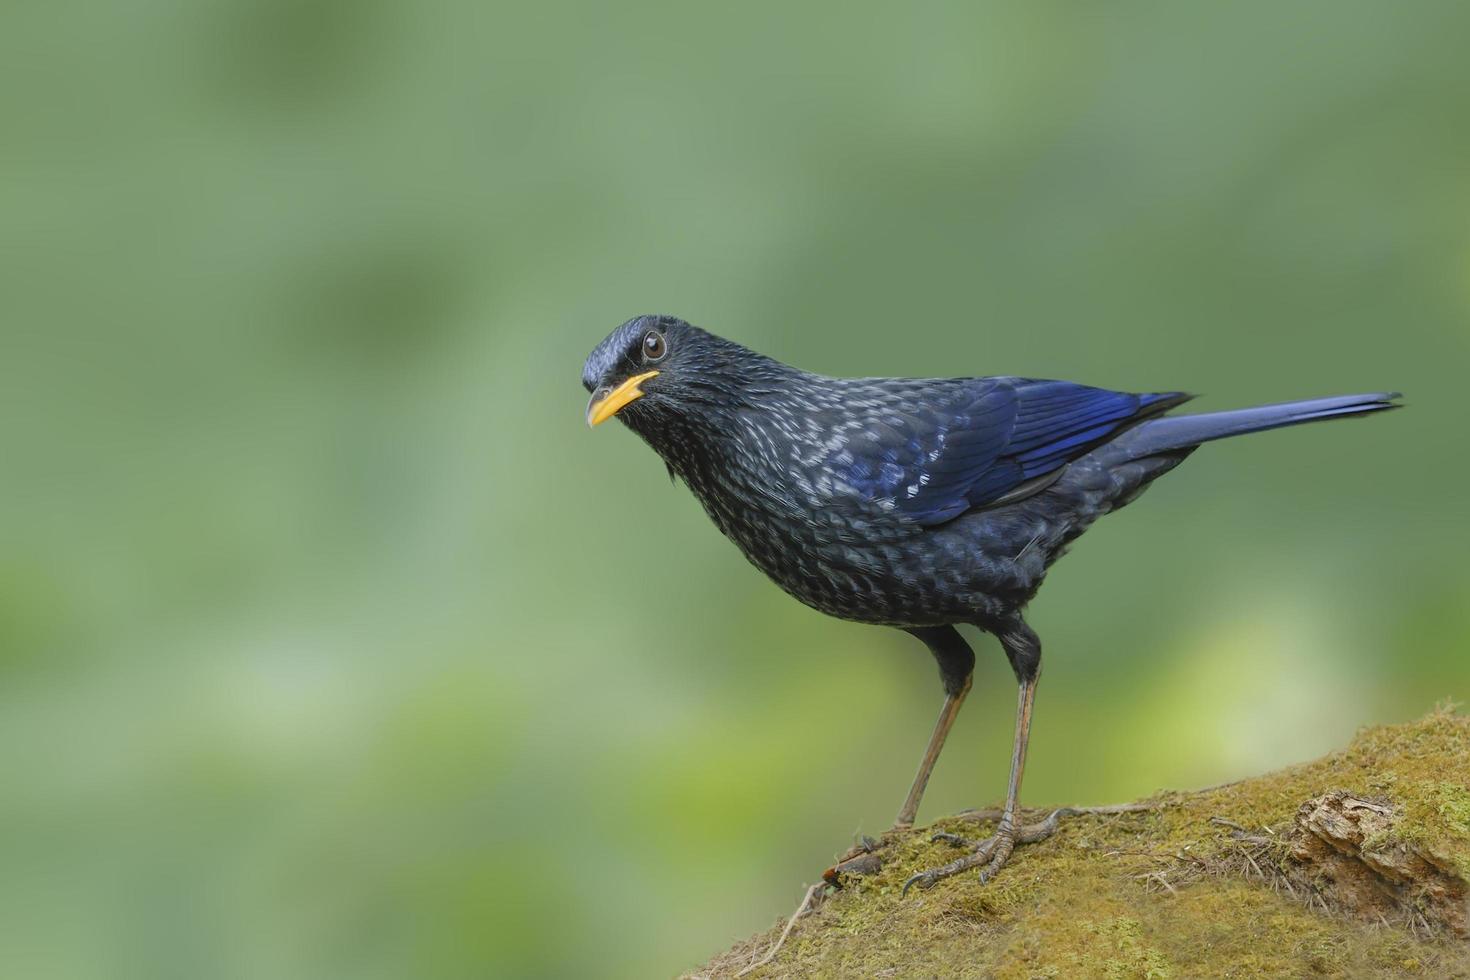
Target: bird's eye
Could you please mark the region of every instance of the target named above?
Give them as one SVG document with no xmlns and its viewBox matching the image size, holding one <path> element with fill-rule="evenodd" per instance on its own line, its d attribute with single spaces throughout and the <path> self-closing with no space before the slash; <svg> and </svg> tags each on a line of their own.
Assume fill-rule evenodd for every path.
<svg viewBox="0 0 1470 980">
<path fill-rule="evenodd" d="M 666 355 L 666 344 L 664 336 L 657 331 L 649 331 L 643 339 L 642 347 L 645 360 L 650 361 L 659 361 Z"/>
</svg>

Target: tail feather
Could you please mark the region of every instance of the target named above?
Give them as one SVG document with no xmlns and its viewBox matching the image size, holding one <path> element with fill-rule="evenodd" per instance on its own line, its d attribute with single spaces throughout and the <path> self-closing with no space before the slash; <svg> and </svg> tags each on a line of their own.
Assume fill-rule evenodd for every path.
<svg viewBox="0 0 1470 980">
<path fill-rule="evenodd" d="M 1374 393 L 1305 400 L 1212 413 L 1165 417 L 1149 420 L 1127 431 L 1113 443 L 1135 459 L 1155 454 L 1188 448 L 1217 439 L 1325 419 L 1359 416 L 1402 406 L 1393 401 L 1401 397 L 1398 393 Z"/>
</svg>

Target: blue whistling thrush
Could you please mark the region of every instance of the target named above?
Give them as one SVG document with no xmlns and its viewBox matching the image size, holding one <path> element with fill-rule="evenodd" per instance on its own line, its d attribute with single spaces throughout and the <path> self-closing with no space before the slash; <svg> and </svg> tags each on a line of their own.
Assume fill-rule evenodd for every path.
<svg viewBox="0 0 1470 980">
<path fill-rule="evenodd" d="M 927 781 L 970 685 L 975 656 L 955 625 L 969 623 L 997 637 L 1020 684 L 1008 790 L 995 835 L 979 842 L 944 835 L 966 852 L 951 863 L 913 875 L 905 886 L 930 887 L 943 878 L 979 865 L 986 881 L 1006 863 L 1016 844 L 1044 839 L 1066 810 L 1031 825 L 1018 824 L 1018 801 L 1042 646 L 1021 615 L 1051 565 L 1094 520 L 1127 504 L 1206 441 L 1311 421 L 1356 416 L 1393 408 L 1393 392 L 1338 396 L 1204 414 L 1165 416 L 1191 396 L 1180 392 L 1134 394 L 1057 381 L 1012 377 L 926 379 L 825 377 L 798 370 L 672 317 L 647 315 L 625 322 L 600 343 L 584 363 L 583 384 L 592 394 L 586 417 L 592 426 L 615 416 L 640 436 L 693 492 L 717 527 L 764 573 L 799 601 L 838 618 L 897 627 L 922 640 L 938 663 L 945 701 L 894 829 L 911 828 Z"/>
</svg>

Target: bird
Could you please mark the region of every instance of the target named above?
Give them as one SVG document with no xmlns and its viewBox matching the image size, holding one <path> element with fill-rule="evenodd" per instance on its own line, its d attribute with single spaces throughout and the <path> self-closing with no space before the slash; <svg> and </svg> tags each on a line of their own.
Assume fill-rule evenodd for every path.
<svg viewBox="0 0 1470 980">
<path fill-rule="evenodd" d="M 1061 381 L 1008 376 L 933 378 L 827 377 L 792 367 L 672 316 L 652 314 L 632 318 L 614 329 L 586 358 L 583 373 L 589 427 L 616 418 L 643 440 L 693 493 L 719 531 L 780 588 L 808 606 L 839 619 L 898 628 L 921 640 L 935 659 L 944 695 L 941 710 L 893 826 L 896 833 L 912 829 L 929 778 L 972 683 L 975 653 L 956 627 L 968 624 L 997 638 L 1017 681 L 1017 703 L 1007 791 L 994 834 L 980 841 L 938 834 L 964 850 L 959 859 L 909 876 L 904 888 L 927 888 L 976 866 L 984 883 L 1005 867 L 1017 845 L 1042 840 L 1055 830 L 1057 814 L 1031 825 L 1020 822 L 1019 798 L 1043 648 L 1023 615 L 1051 566 L 1095 520 L 1128 504 L 1207 441 L 1314 421 L 1362 416 L 1401 406 L 1396 391 L 1328 397 L 1199 414 L 1168 414 L 1194 396 L 1178 391 L 1132 393 Z"/>
</svg>

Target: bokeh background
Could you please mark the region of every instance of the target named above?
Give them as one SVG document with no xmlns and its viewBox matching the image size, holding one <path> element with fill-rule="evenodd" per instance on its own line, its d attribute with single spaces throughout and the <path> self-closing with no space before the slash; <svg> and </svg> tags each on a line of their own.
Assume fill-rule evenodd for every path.
<svg viewBox="0 0 1470 980">
<path fill-rule="evenodd" d="M 1198 390 L 1202 409 L 1357 390 L 1403 389 L 1411 407 L 1387 417 L 1272 433 L 1210 447 L 1082 540 L 1032 607 L 1047 653 L 1025 799 L 1093 804 L 1220 781 L 1324 753 L 1368 723 L 1408 719 L 1470 690 L 1465 368 L 1470 350 L 1470 6 L 1460 3 L 1073 4 L 1024 1 L 912 5 L 484 4 L 459 0 L 139 0 L 6 5 L 0 23 L 0 973 L 6 976 L 315 978 L 671 975 L 784 914 L 853 834 L 885 828 L 905 789 L 940 698 L 929 655 L 902 633 L 835 622 L 795 604 L 748 566 L 642 444 L 616 424 L 588 431 L 578 373 L 587 351 L 628 315 L 670 311 L 800 366 L 833 374 L 1029 374 L 1124 388 Z M 1003 656 L 983 639 L 975 689 L 920 817 L 996 800 L 1004 786 L 1014 688 Z"/>
</svg>

